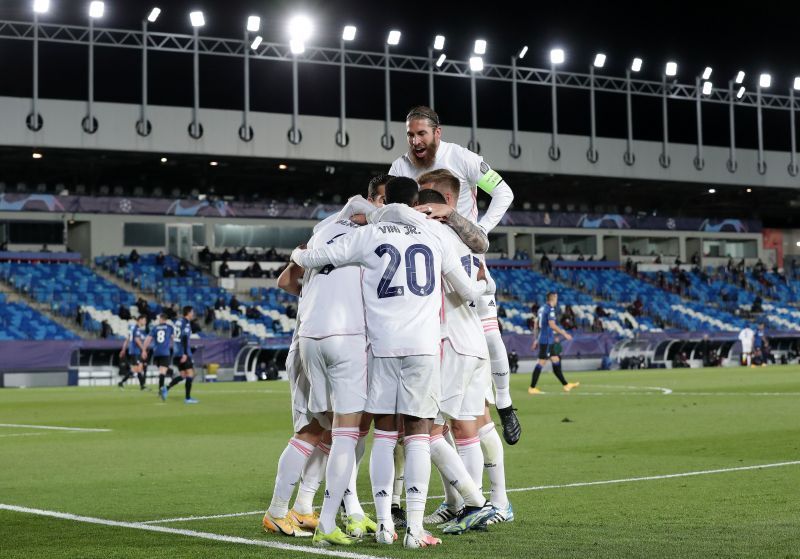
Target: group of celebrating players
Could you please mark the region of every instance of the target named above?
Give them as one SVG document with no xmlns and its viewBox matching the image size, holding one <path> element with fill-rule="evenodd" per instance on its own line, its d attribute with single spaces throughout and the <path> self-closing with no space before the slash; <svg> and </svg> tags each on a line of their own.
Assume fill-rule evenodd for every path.
<svg viewBox="0 0 800 559">
<path fill-rule="evenodd" d="M 510 187 L 480 156 L 456 144 L 441 141 L 440 117 L 429 107 L 414 107 L 406 117 L 408 151 L 394 162 L 388 174 L 373 178 L 366 197 L 352 197 L 342 211 L 318 223 L 307 246 L 294 250 L 291 263 L 279 277 L 279 287 L 300 296 L 298 323 L 287 360 L 295 433 L 280 456 L 272 499 L 262 523 L 265 531 L 292 536 L 310 536 L 316 546 L 351 545 L 370 534 L 380 544 L 393 544 L 398 538 L 396 530 L 405 526 L 404 547 L 414 549 L 442 544 L 423 525 L 436 524 L 447 534 L 458 534 L 515 518 L 505 490 L 504 449 L 489 412 L 489 405 L 496 405 L 507 443 L 516 444 L 522 432 L 509 393 L 509 364 L 497 321 L 494 283 L 483 262 L 489 244 L 487 235 L 499 222 L 514 198 Z M 357 496 L 356 481 L 367 434 L 374 423 L 369 472 L 377 518 L 366 515 Z M 432 515 L 424 516 L 432 462 L 439 469 L 446 499 Z M 477 188 L 491 195 L 491 203 L 478 221 Z M 324 478 L 325 490 L 320 514 L 313 512 L 313 499 Z M 490 501 L 481 492 L 484 468 L 491 484 Z M 336 524 L 341 506 L 344 530 Z M 297 495 L 291 510 L 288 504 L 297 485 Z M 406 509 L 399 507 L 404 484 Z"/>
<path fill-rule="evenodd" d="M 131 324 L 119 355 L 120 361 L 127 363 L 127 371 L 118 385 L 121 389 L 129 379 L 136 375 L 142 391 L 146 389 L 146 368 L 151 355 L 152 363 L 159 369 L 159 397 L 165 402 L 170 389 L 185 380 L 185 394 L 184 403 L 189 404 L 199 403 L 191 395 L 194 373 L 190 340 L 192 329 L 191 323 L 194 318 L 194 309 L 190 306 L 185 306 L 181 315 L 172 324 L 165 313 L 159 315 L 157 324 L 147 330 L 147 317 L 142 314 Z M 171 367 L 173 362 L 180 374 L 175 376 Z M 165 382 L 168 377 L 172 377 L 169 386 Z"/>
</svg>

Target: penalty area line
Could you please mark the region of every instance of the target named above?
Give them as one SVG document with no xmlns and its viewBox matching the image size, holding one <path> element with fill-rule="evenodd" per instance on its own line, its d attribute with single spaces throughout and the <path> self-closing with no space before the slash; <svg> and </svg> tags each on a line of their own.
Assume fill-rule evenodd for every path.
<svg viewBox="0 0 800 559">
<path fill-rule="evenodd" d="M 129 522 L 90 517 L 54 511 L 19 506 L 0 503 L 0 510 L 60 519 L 76 522 L 131 529 L 191 537 L 227 543 L 256 546 L 310 554 L 318 556 L 340 557 L 347 559 L 386 559 L 379 556 L 302 546 L 267 540 L 259 540 L 184 529 L 180 529 L 136 522 Z"/>
<path fill-rule="evenodd" d="M 55 426 L 39 425 L 17 424 L 7 424 L 1 423 L 0 427 L 9 428 L 35 429 L 78 432 L 111 432 L 111 429 L 97 428 L 85 428 L 69 427 Z"/>
</svg>

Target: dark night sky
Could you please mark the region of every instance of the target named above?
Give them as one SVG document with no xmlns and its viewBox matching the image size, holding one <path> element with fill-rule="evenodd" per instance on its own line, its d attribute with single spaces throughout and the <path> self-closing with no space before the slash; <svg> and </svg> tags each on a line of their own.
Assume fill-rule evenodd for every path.
<svg viewBox="0 0 800 559">
<path fill-rule="evenodd" d="M 756 75 L 764 70 L 773 73 L 773 92 L 787 93 L 793 77 L 800 74 L 800 59 L 795 30 L 800 17 L 800 4 L 768 2 L 746 4 L 699 2 L 493 2 L 474 5 L 463 2 L 392 3 L 349 0 L 327 1 L 171 0 L 160 3 L 164 13 L 154 29 L 189 34 L 188 11 L 202 8 L 206 13 L 205 36 L 240 37 L 247 15 L 261 14 L 266 41 L 286 42 L 286 22 L 291 15 L 302 12 L 313 18 L 316 28 L 310 44 L 336 47 L 342 25 L 353 23 L 360 29 L 353 48 L 379 52 L 390 27 L 404 32 L 398 52 L 423 56 L 435 33 L 446 35 L 448 57 L 465 60 L 476 37 L 488 40 L 487 62 L 505 63 L 523 45 L 529 45 L 528 64 L 545 68 L 550 47 L 561 46 L 568 52 L 565 69 L 585 72 L 597 50 L 609 55 L 605 73 L 621 76 L 633 55 L 646 60 L 642 78 L 659 79 L 666 60 L 678 60 L 680 82 L 688 82 L 707 65 L 714 67 L 713 82 L 721 86 L 741 68 L 748 73 L 746 84 L 752 89 Z M 52 44 L 42 46 L 42 97 L 86 98 L 86 49 Z M 138 51 L 117 49 L 97 49 L 96 99 L 137 103 L 139 99 Z M 156 53 L 151 56 L 151 103 L 191 105 L 191 57 Z M 201 105 L 209 107 L 241 109 L 241 66 L 234 59 L 205 57 L 201 61 Z M 260 62 L 253 66 L 253 110 L 289 112 L 291 107 L 290 70 L 289 64 Z M 314 65 L 301 68 L 301 113 L 334 115 L 338 109 L 338 96 L 326 94 L 337 81 L 337 69 Z M 26 96 L 30 94 L 30 43 L 4 41 L 0 43 L 0 94 Z M 348 114 L 353 117 L 382 118 L 383 76 L 376 71 L 349 71 Z M 440 77 L 437 81 L 437 106 L 445 123 L 464 125 L 469 123 L 469 92 L 466 80 Z M 510 87 L 505 84 L 478 82 L 480 126 L 510 128 Z M 520 90 L 520 124 L 522 129 L 549 131 L 549 99 L 546 87 L 526 87 Z M 154 2 L 135 0 L 108 0 L 102 26 L 137 29 Z M 394 73 L 393 118 L 400 120 L 409 106 L 427 101 L 426 77 Z M 589 105 L 583 92 L 561 91 L 562 133 L 587 133 Z M 624 95 L 607 95 L 598 97 L 598 134 L 609 136 L 624 135 Z M 635 138 L 659 140 L 661 127 L 658 99 L 634 99 Z M 43 21 L 85 25 L 88 0 L 52 0 L 52 11 Z M 694 143 L 692 103 L 671 102 L 671 140 Z M 705 103 L 706 143 L 724 145 L 727 141 L 727 108 Z M 784 112 L 765 111 L 767 149 L 788 149 L 788 119 Z M 737 142 L 742 148 L 755 146 L 755 111 L 741 109 L 737 116 Z M 30 18 L 30 0 L 1 0 L 0 19 L 21 20 Z"/>
</svg>

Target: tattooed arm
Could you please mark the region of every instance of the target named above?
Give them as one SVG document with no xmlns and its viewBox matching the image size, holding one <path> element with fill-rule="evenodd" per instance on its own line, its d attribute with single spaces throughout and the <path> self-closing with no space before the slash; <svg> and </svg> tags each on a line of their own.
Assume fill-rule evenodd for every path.
<svg viewBox="0 0 800 559">
<path fill-rule="evenodd" d="M 454 208 L 444 204 L 421 204 L 415 208 L 421 212 L 428 214 L 428 218 L 437 219 L 450 226 L 473 253 L 478 254 L 484 254 L 488 251 L 489 245 L 488 235 L 483 228 L 476 224 L 471 222 L 456 212 Z"/>
</svg>

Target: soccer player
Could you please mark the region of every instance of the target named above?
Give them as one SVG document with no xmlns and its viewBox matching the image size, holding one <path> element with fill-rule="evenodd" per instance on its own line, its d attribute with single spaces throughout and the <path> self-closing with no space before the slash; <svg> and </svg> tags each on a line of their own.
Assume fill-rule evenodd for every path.
<svg viewBox="0 0 800 559">
<path fill-rule="evenodd" d="M 140 384 L 140 390 L 144 390 L 146 381 L 143 370 L 143 363 L 147 356 L 145 347 L 146 333 L 146 316 L 140 315 L 133 324 L 129 326 L 128 335 L 123 344 L 120 354 L 121 359 L 125 358 L 126 352 L 128 356 L 129 370 L 123 378 L 118 384 L 121 389 L 127 380 L 136 374 Z"/>
<path fill-rule="evenodd" d="M 407 140 L 410 150 L 393 162 L 389 174 L 417 179 L 423 173 L 439 169 L 447 169 L 460 181 L 460 188 L 455 211 L 448 205 L 434 205 L 431 217 L 441 218 L 458 231 L 465 221 L 479 224 L 484 235 L 468 238 L 458 233 L 474 253 L 483 254 L 488 250 L 488 234 L 500 221 L 513 200 L 513 193 L 502 177 L 485 162 L 482 157 L 461 146 L 441 140 L 442 130 L 438 114 L 429 107 L 419 106 L 411 109 L 406 118 Z M 512 403 L 509 388 L 509 368 L 507 354 L 497 323 L 497 309 L 494 296 L 486 295 L 476 303 L 483 324 L 491 359 L 492 378 L 496 393 L 496 406 L 503 424 L 503 436 L 509 444 L 515 444 L 520 438 L 521 428 Z M 477 194 L 478 187 L 491 196 L 491 202 L 483 217 L 478 221 Z"/>
<path fill-rule="evenodd" d="M 528 392 L 533 395 L 543 393 L 537 386 L 542 369 L 549 360 L 552 364 L 553 372 L 563 387 L 564 392 L 568 392 L 581 384 L 579 382 L 569 383 L 564 377 L 559 356 L 552 353 L 555 342 L 555 334 L 559 334 L 567 340 L 571 340 L 572 336 L 557 324 L 556 315 L 556 310 L 558 302 L 558 296 L 556 292 L 549 292 L 546 296 L 546 303 L 539 310 L 534 331 L 534 340 L 532 346 L 533 351 L 538 348 L 538 361 L 533 372 L 531 383 Z"/>
<path fill-rule="evenodd" d="M 192 306 L 184 306 L 182 310 L 182 316 L 175 321 L 175 346 L 174 355 L 180 375 L 172 379 L 162 396 L 164 400 L 171 389 L 182 381 L 185 381 L 185 404 L 197 404 L 198 400 L 192 398 L 191 394 L 194 372 L 193 368 L 192 351 L 190 341 L 192 330 L 191 322 L 194 318 L 194 311 Z"/>
<path fill-rule="evenodd" d="M 760 323 L 757 328 L 754 335 L 753 344 L 754 351 L 762 367 L 766 367 L 768 358 L 768 341 L 765 334 L 765 327 L 764 323 Z M 751 364 L 751 368 L 756 365 Z"/>
<path fill-rule="evenodd" d="M 390 510 L 394 470 L 393 453 L 397 438 L 395 414 L 403 414 L 405 431 L 407 527 L 404 542 L 405 548 L 418 548 L 441 544 L 439 540 L 423 529 L 422 524 L 431 468 L 430 435 L 433 419 L 437 416 L 440 385 L 439 370 L 439 351 L 442 272 L 465 301 L 475 299 L 486 291 L 486 281 L 479 281 L 476 286 L 466 274 L 455 254 L 445 248 L 441 225 L 431 221 L 420 227 L 383 222 L 358 229 L 337 242 L 312 251 L 295 250 L 291 259 L 305 268 L 337 267 L 357 263 L 363 267 L 362 283 L 368 336 L 370 343 L 369 366 L 370 374 L 366 410 L 375 416 L 375 434 L 370 469 L 379 527 L 375 539 L 380 543 L 392 544 L 395 536 Z M 413 180 L 401 177 L 390 180 L 386 186 L 386 201 L 415 205 L 419 195 L 418 185 Z"/>
<path fill-rule="evenodd" d="M 755 332 L 747 324 L 740 332 L 738 336 L 742 346 L 742 352 L 741 361 L 743 366 L 750 366 L 752 363 L 753 344 L 755 336 Z"/>
<path fill-rule="evenodd" d="M 482 333 L 474 302 L 467 306 L 456 306 L 450 297 L 445 297 L 444 333 L 448 339 L 444 341 L 442 369 L 443 379 L 447 376 L 453 378 L 463 375 L 465 382 L 461 391 L 449 391 L 461 399 L 461 410 L 451 414 L 455 447 L 480 493 L 485 467 L 490 480 L 494 515 L 484 520 L 489 524 L 514 521 L 513 509 L 505 493 L 504 449 L 495 429 L 485 397 L 492 396 L 489 363 L 473 362 L 474 371 L 471 376 L 463 372 L 468 370 L 471 358 L 488 358 L 485 336 L 475 336 L 475 324 Z M 451 521 L 446 531 L 455 533 L 480 524 L 471 521 L 468 510 L 460 511 L 460 500 L 453 490 L 452 479 L 447 479 L 448 483 L 443 483 L 447 500 L 426 521 L 438 524 Z M 460 191 L 460 183 L 449 171 L 442 169 L 422 174 L 418 180 L 422 190 L 420 196 L 432 190 L 442 196 L 448 206 L 455 207 Z M 480 263 L 476 255 L 471 254 L 460 239 L 454 238 L 454 245 L 466 269 L 476 269 Z M 447 432 L 443 430 L 441 443 L 437 438 L 438 466 L 446 479 L 443 470 L 453 456 L 445 446 L 448 442 Z M 417 208 L 425 208 L 425 203 Z"/>
<path fill-rule="evenodd" d="M 151 344 L 154 344 L 152 355 L 154 359 L 154 365 L 158 367 L 159 375 L 159 396 L 162 400 L 166 400 L 167 392 L 165 385 L 165 379 L 171 363 L 171 357 L 172 343 L 174 335 L 174 328 L 168 323 L 168 316 L 162 312 L 159 316 L 159 322 L 150 332 L 145 342 L 145 349 L 149 348 Z"/>
</svg>

